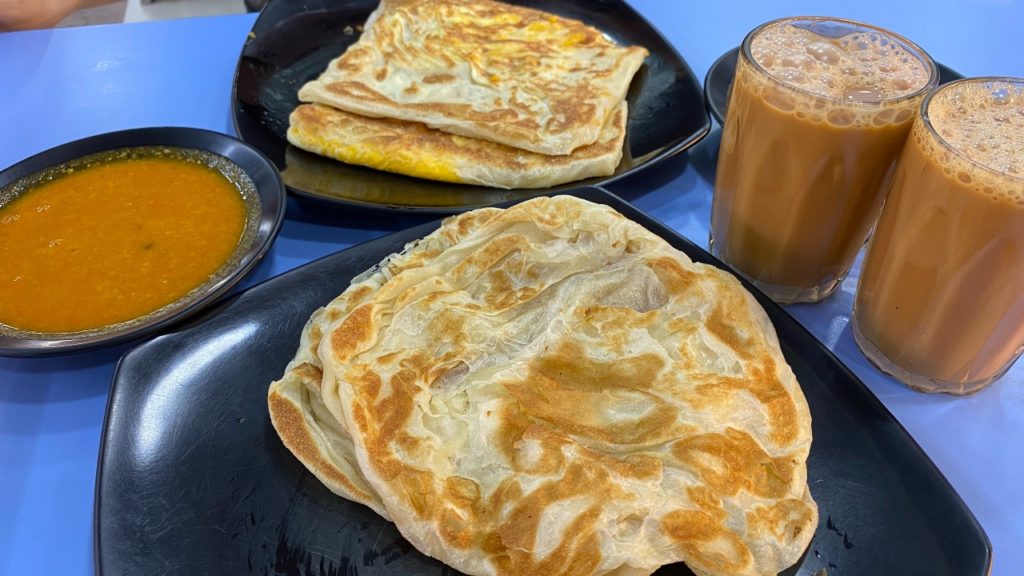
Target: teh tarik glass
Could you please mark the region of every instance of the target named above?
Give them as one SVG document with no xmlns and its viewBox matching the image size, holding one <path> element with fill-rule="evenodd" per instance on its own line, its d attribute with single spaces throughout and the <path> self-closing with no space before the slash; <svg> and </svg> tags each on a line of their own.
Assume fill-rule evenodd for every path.
<svg viewBox="0 0 1024 576">
<path fill-rule="evenodd" d="M 773 21 L 756 28 L 743 40 L 722 135 L 713 202 L 710 245 L 714 254 L 740 272 L 778 303 L 815 302 L 829 295 L 844 278 L 877 217 L 881 203 L 917 108 L 926 93 L 937 84 L 938 74 L 933 61 L 923 50 L 899 35 L 861 23 L 833 18 L 802 17 Z"/>
<path fill-rule="evenodd" d="M 987 386 L 1007 370 L 1024 349 L 1024 79 L 980 78 L 957 81 L 943 86 L 925 99 L 908 139 L 890 193 L 868 249 L 855 300 L 853 330 L 855 340 L 868 359 L 883 370 L 916 390 L 966 395 Z"/>
</svg>

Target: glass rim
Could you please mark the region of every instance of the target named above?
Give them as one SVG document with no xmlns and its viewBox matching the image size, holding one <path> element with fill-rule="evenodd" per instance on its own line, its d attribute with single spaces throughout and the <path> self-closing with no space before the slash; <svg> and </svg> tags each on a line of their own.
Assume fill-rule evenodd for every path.
<svg viewBox="0 0 1024 576">
<path fill-rule="evenodd" d="M 970 83 L 994 83 L 999 82 L 1018 85 L 1024 90 L 1024 78 L 1001 76 L 983 76 L 962 78 L 946 83 L 933 90 L 924 98 L 919 109 L 918 117 L 922 122 L 925 129 L 932 139 L 938 143 L 943 149 L 953 154 L 970 165 L 1001 178 L 1007 178 L 1013 181 L 1024 183 L 1024 175 L 1013 175 L 987 165 L 970 157 L 964 152 L 949 142 L 936 130 L 931 121 L 928 111 L 929 106 L 934 96 L 958 85 Z"/>
<path fill-rule="evenodd" d="M 938 67 L 930 54 L 914 42 L 895 32 L 856 20 L 827 16 L 790 16 L 764 22 L 753 29 L 744 37 L 740 49 L 740 57 L 775 84 L 798 93 L 837 104 L 858 108 L 869 108 L 912 100 L 918 98 L 932 90 L 938 85 L 939 77 Z M 753 38 L 763 30 L 769 27 L 787 22 L 801 22 L 835 22 L 884 34 L 901 44 L 913 54 L 928 68 L 929 78 L 921 87 L 910 93 L 883 99 L 863 101 L 850 101 L 837 97 L 817 93 L 779 79 L 759 64 L 750 52 Z"/>
</svg>

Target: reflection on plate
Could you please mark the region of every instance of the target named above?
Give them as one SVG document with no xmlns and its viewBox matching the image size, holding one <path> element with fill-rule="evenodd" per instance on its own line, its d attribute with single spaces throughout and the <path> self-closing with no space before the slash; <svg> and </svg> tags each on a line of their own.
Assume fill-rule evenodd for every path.
<svg viewBox="0 0 1024 576">
<path fill-rule="evenodd" d="M 54 333 L 32 332 L 0 325 L 0 355 L 35 356 L 69 352 L 118 343 L 154 332 L 191 315 L 212 303 L 252 270 L 269 248 L 282 222 L 285 206 L 285 189 L 280 177 L 271 162 L 255 149 L 224 134 L 192 128 L 144 128 L 102 134 L 61 145 L 31 157 L 0 172 L 0 190 L 13 183 L 0 198 L 0 205 L 24 192 L 31 194 L 33 181 L 49 175 L 48 169 L 60 166 L 73 168 L 96 154 L 132 148 L 127 154 L 141 154 L 140 150 L 164 147 L 213 153 L 212 159 L 228 161 L 217 170 L 238 180 L 246 206 L 246 221 L 238 247 L 209 279 L 174 302 L 138 318 L 88 330 Z"/>
<path fill-rule="evenodd" d="M 435 211 L 442 213 L 473 209 L 503 202 L 529 198 L 544 193 L 530 190 L 506 190 L 430 181 L 343 163 L 309 152 L 288 144 L 285 149 L 285 167 L 281 175 L 288 188 L 297 194 L 317 200 L 333 201 L 369 209 L 388 208 L 398 210 L 408 209 L 412 206 L 423 207 L 416 211 Z"/>
<path fill-rule="evenodd" d="M 343 291 L 353 276 L 439 226 L 434 221 L 332 255 L 265 282 L 228 301 L 187 329 L 149 341 L 124 356 L 115 375 L 101 449 L 95 516 L 97 574 L 152 574 L 173 565 L 179 573 L 338 574 L 454 574 L 452 570 L 412 549 L 395 528 L 367 508 L 333 495 L 285 449 L 271 425 L 267 412 L 267 388 L 291 359 L 301 331 L 311 313 Z M 813 418 L 814 441 L 808 463 L 808 485 L 819 506 L 820 522 L 807 553 L 787 574 L 911 574 L 982 576 L 988 573 L 991 552 L 988 540 L 966 506 L 916 444 L 867 388 L 782 308 L 754 292 L 774 324 L 784 352 L 804 390 Z M 697 261 L 722 267 L 710 255 L 617 197 L 597 188 L 571 192 L 590 201 L 605 203 L 659 235 Z M 684 565 L 662 567 L 658 574 L 692 574 Z"/>
<path fill-rule="evenodd" d="M 476 186 L 432 182 L 343 164 L 292 148 L 285 137 L 290 112 L 298 105 L 297 91 L 305 82 L 318 76 L 331 60 L 356 41 L 367 16 L 377 6 L 377 0 L 272 0 L 262 11 L 241 54 L 234 79 L 232 114 L 238 136 L 267 154 L 278 166 L 289 189 L 294 193 L 362 209 L 414 211 L 439 214 L 452 213 L 586 185 L 606 183 L 627 176 L 683 150 L 700 140 L 711 129 L 699 83 L 675 49 L 623 0 L 607 0 L 596 6 L 571 0 L 520 0 L 512 2 L 580 20 L 601 30 L 618 43 L 642 45 L 651 53 L 634 79 L 627 96 L 629 115 L 623 159 L 613 175 L 544 189 L 502 190 Z"/>
<path fill-rule="evenodd" d="M 739 53 L 739 46 L 720 56 L 711 66 L 705 78 L 704 87 L 705 100 L 710 114 L 719 124 L 723 123 L 727 112 L 730 87 L 734 77 Z M 963 77 L 959 73 L 940 63 L 936 63 L 940 76 L 939 81 L 940 85 Z"/>
</svg>

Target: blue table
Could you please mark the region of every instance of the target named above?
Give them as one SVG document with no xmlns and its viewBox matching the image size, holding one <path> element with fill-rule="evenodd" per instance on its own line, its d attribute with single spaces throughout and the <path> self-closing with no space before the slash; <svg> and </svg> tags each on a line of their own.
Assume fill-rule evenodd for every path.
<svg viewBox="0 0 1024 576">
<path fill-rule="evenodd" d="M 58 144 L 93 134 L 132 127 L 174 125 L 199 127 L 231 133 L 229 98 L 236 58 L 255 17 L 243 15 L 124 25 L 0 34 L 0 168 Z M 114 364 L 129 344 L 110 349 L 46 359 L 0 359 L 0 574 L 90 574 L 93 570 L 92 533 L 93 494 L 99 439 Z M 993 387 L 973 397 L 961 399 L 912 393 L 870 367 L 855 347 L 849 329 L 849 315 L 860 263 L 836 295 L 823 304 L 790 306 L 789 311 L 857 373 L 912 434 L 970 506 L 994 543 L 994 576 L 1024 575 L 1024 361 Z M 865 0 L 858 3 L 797 0 L 745 4 L 736 1 L 680 3 L 658 0 L 635 0 L 635 5 L 672 41 L 700 79 L 717 56 L 739 43 L 745 32 L 763 21 L 786 15 L 823 13 L 863 20 L 901 32 L 928 50 L 934 57 L 965 75 L 1024 75 L 1018 32 L 1024 17 L 1023 0 L 987 0 L 905 3 Z M 612 186 L 613 190 L 700 244 L 706 246 L 717 129 L 702 145 L 645 173 Z M 342 214 L 327 218 L 290 199 L 286 220 L 273 249 L 241 287 L 249 286 L 319 257 L 406 226 L 408 222 Z"/>
</svg>

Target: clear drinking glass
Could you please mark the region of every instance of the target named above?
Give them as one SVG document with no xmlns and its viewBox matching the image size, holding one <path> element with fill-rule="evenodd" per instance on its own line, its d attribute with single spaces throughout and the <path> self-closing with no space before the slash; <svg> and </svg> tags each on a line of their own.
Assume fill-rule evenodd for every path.
<svg viewBox="0 0 1024 576">
<path fill-rule="evenodd" d="M 1002 375 L 1024 351 L 1024 78 L 978 78 L 958 81 L 940 87 L 924 100 L 908 139 L 887 200 L 868 249 L 855 300 L 853 334 L 864 355 L 879 368 L 914 389 L 960 395 L 979 391 Z"/>
<path fill-rule="evenodd" d="M 926 52 L 899 35 L 862 23 L 833 18 L 803 17 L 771 21 L 749 32 L 742 44 L 722 135 L 712 209 L 711 251 L 780 303 L 811 302 L 826 298 L 844 278 L 876 219 L 897 160 L 921 100 L 938 82 L 937 68 Z"/>
</svg>

